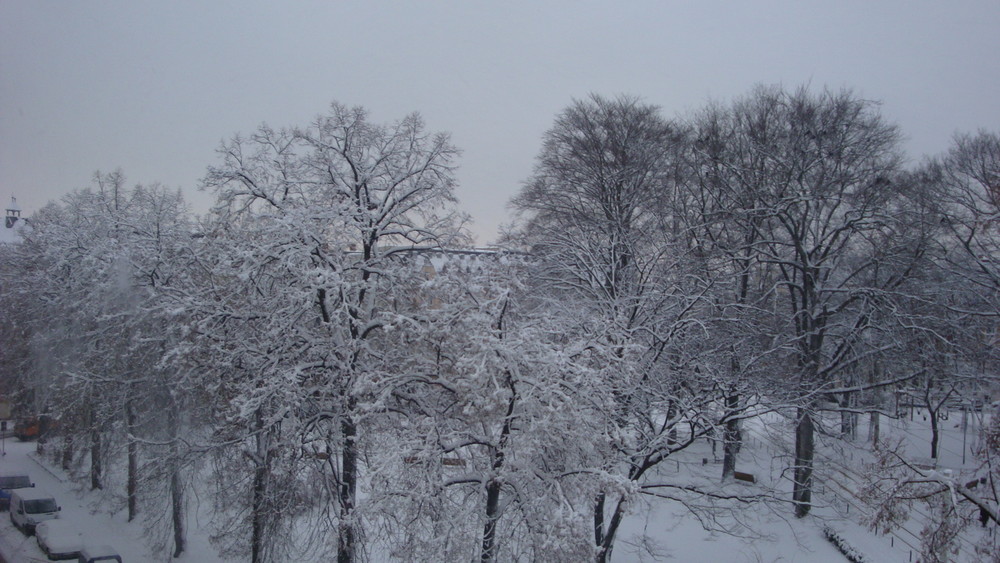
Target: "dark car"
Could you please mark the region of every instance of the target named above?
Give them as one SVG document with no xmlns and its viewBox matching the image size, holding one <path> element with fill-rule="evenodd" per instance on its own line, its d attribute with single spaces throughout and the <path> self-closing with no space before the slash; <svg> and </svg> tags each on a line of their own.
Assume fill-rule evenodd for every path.
<svg viewBox="0 0 1000 563">
<path fill-rule="evenodd" d="M 11 492 L 13 490 L 24 488 L 34 487 L 34 483 L 32 483 L 28 475 L 24 474 L 8 474 L 6 475 L 0 475 L 0 510 L 8 510 L 10 502 Z"/>
</svg>

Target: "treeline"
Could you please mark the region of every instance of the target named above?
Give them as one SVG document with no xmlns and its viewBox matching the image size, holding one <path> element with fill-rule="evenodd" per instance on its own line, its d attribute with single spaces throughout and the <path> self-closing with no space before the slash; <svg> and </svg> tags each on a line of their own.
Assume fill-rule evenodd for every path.
<svg viewBox="0 0 1000 563">
<path fill-rule="evenodd" d="M 183 554 L 196 491 L 212 505 L 212 540 L 222 554 L 256 561 L 319 560 L 609 561 L 622 520 L 643 495 L 681 502 L 708 524 L 730 532 L 744 502 L 789 501 L 780 492 L 732 485 L 742 441 L 741 421 L 770 411 L 787 415 L 796 448 L 789 467 L 795 516 L 811 510 L 817 432 L 832 432 L 854 440 L 859 416 L 867 414 L 877 435 L 878 416 L 894 415 L 894 395 L 904 389 L 932 411 L 955 399 L 980 400 L 996 379 L 996 322 L 1000 307 L 1000 135 L 988 132 L 957 136 L 949 153 L 913 165 L 901 153 L 899 129 L 881 116 L 877 104 L 846 91 L 759 87 L 744 97 L 672 119 L 637 98 L 591 96 L 564 109 L 544 136 L 534 172 L 511 203 L 518 217 L 495 251 L 472 251 L 453 192 L 458 152 L 446 134 L 429 132 L 417 114 L 385 125 L 371 120 L 365 110 L 336 104 L 306 127 L 275 129 L 266 126 L 223 143 L 201 184 L 217 202 L 206 217 L 194 219 L 179 193 L 157 185 L 128 185 L 121 171 L 106 174 L 29 217 L 20 242 L 0 249 L 3 374 L 22 402 L 58 421 L 44 447 L 55 462 L 143 522 L 157 550 Z M 696 476 L 658 470 L 706 439 L 721 446 L 721 471 L 708 464 Z M 982 475 L 996 479 L 995 444 L 984 451 Z M 975 506 L 997 519 L 995 489 Z M 839 428 L 824 428 L 823 410 L 839 413 Z"/>
</svg>

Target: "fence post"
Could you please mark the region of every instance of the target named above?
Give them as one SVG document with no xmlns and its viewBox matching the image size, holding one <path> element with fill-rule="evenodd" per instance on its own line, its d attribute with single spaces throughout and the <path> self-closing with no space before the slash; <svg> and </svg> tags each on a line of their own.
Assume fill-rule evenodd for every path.
<svg viewBox="0 0 1000 563">
<path fill-rule="evenodd" d="M 963 403 L 962 432 L 963 430 L 962 457 L 962 463 L 964 467 L 966 460 L 966 448 L 968 421 L 968 405 Z"/>
</svg>

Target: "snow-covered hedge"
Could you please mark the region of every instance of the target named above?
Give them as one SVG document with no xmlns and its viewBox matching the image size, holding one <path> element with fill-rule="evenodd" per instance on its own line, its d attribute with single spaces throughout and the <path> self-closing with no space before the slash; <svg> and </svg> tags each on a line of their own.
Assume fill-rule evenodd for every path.
<svg viewBox="0 0 1000 563">
<path fill-rule="evenodd" d="M 823 530 L 824 535 L 828 541 L 836 547 L 847 559 L 853 563 L 867 563 L 867 559 L 851 545 L 835 530 L 826 525 Z"/>
</svg>

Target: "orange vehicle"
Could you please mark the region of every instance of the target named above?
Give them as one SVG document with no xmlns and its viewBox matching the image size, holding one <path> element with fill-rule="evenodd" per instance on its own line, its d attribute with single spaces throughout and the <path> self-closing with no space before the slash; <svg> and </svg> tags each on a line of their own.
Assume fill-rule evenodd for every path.
<svg viewBox="0 0 1000 563">
<path fill-rule="evenodd" d="M 36 417 L 21 419 L 16 422 L 14 426 L 14 436 L 21 441 L 26 441 L 38 438 L 42 430 L 42 423 L 40 419 Z"/>
<path fill-rule="evenodd" d="M 14 437 L 24 442 L 38 438 L 53 428 L 54 421 L 50 417 L 42 415 L 37 417 L 23 418 L 14 424 Z"/>
</svg>

